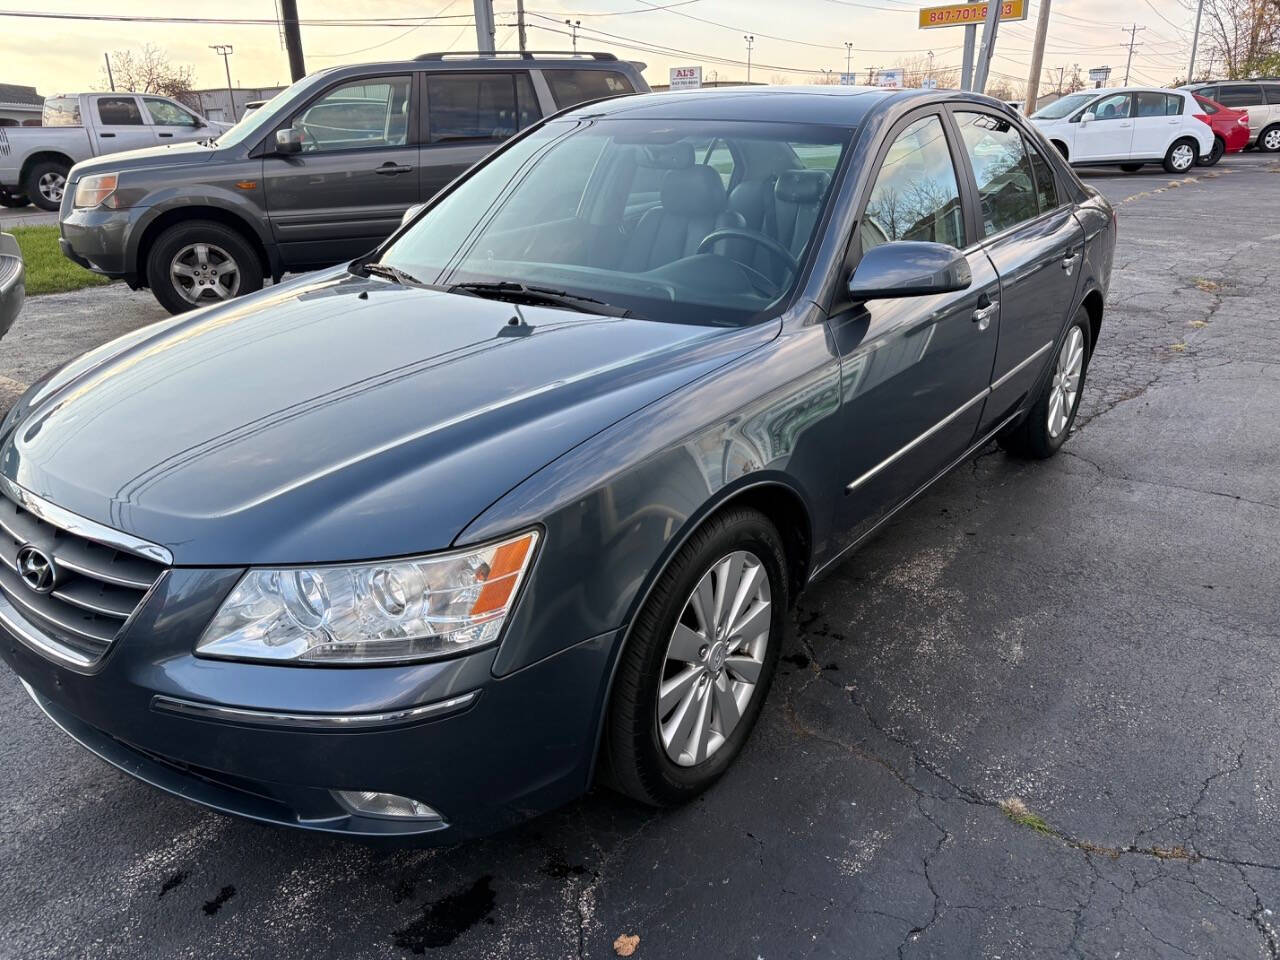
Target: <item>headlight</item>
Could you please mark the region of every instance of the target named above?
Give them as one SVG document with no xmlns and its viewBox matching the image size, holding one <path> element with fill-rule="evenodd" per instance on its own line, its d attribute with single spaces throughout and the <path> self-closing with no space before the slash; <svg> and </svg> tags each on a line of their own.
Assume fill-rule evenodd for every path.
<svg viewBox="0 0 1280 960">
<path fill-rule="evenodd" d="M 118 204 L 112 199 L 117 186 L 119 176 L 115 173 L 87 176 L 78 182 L 74 198 L 74 208 L 90 208 L 105 204 L 110 207 L 114 207 Z"/>
<path fill-rule="evenodd" d="M 469 551 L 357 565 L 249 570 L 226 599 L 197 645 L 198 655 L 261 661 L 336 664 L 359 664 L 436 658 L 488 645 L 497 640 L 533 555 L 538 533 L 532 532 Z"/>
</svg>

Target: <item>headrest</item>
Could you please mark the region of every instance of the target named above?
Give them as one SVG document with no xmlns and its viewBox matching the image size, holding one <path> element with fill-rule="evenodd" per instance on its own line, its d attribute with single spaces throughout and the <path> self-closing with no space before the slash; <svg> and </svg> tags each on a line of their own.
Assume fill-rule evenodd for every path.
<svg viewBox="0 0 1280 960">
<path fill-rule="evenodd" d="M 818 202 L 825 193 L 830 178 L 826 172 L 818 170 L 792 170 L 780 173 L 775 189 L 775 197 L 779 200 L 792 203 L 803 204 Z"/>
<path fill-rule="evenodd" d="M 694 163 L 694 147 L 689 141 L 678 141 L 671 144 L 650 144 L 640 147 L 637 156 L 637 165 L 644 167 L 673 170 L 691 167 Z"/>
<path fill-rule="evenodd" d="M 705 165 L 697 165 L 682 169 L 672 170 L 665 175 L 661 188 L 661 203 L 665 211 L 692 217 L 718 214 L 724 210 L 726 202 L 726 194 L 720 175 L 713 169 Z"/>
</svg>

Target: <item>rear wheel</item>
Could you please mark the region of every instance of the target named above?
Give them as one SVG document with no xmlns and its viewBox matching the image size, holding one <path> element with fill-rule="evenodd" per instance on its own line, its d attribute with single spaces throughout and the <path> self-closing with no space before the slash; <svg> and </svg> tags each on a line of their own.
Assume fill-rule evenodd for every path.
<svg viewBox="0 0 1280 960">
<path fill-rule="evenodd" d="M 47 211 L 58 211 L 62 201 L 69 166 L 63 162 L 55 160 L 47 160 L 36 163 L 32 166 L 23 185 L 23 189 L 30 201 L 38 207 Z"/>
<path fill-rule="evenodd" d="M 666 569 L 638 614 L 620 662 L 609 707 L 601 774 L 613 787 L 643 802 L 664 807 L 687 801 L 712 785 L 734 760 L 754 727 L 773 676 L 782 640 L 788 598 L 784 551 L 776 528 L 763 514 L 751 509 L 729 509 L 698 530 Z"/>
<path fill-rule="evenodd" d="M 1059 348 L 1051 376 L 1046 382 L 1039 397 L 1024 420 L 998 438 L 999 444 L 1011 454 L 1036 459 L 1046 459 L 1056 453 L 1065 441 L 1074 422 L 1083 388 L 1091 350 L 1089 340 L 1090 323 L 1087 312 L 1081 308 L 1073 320 Z"/>
<path fill-rule="evenodd" d="M 1141 169 L 1143 165 L 1142 163 L 1125 163 L 1120 165 L 1120 169 L 1125 172 L 1135 172 Z"/>
<path fill-rule="evenodd" d="M 1209 155 L 1197 159 L 1196 163 L 1200 166 L 1210 167 L 1216 164 L 1220 161 L 1226 150 L 1226 145 L 1224 140 L 1220 137 L 1215 136 L 1213 147 Z"/>
<path fill-rule="evenodd" d="M 1280 123 L 1267 128 L 1260 134 L 1257 142 L 1260 149 L 1267 152 L 1280 152 Z"/>
<path fill-rule="evenodd" d="M 210 221 L 193 221 L 169 227 L 155 241 L 148 254 L 146 268 L 147 282 L 157 299 L 172 315 L 260 290 L 263 284 L 263 269 L 257 253 L 239 232 L 225 225 Z"/>
<path fill-rule="evenodd" d="M 1186 138 L 1174 142 L 1167 151 L 1163 163 L 1164 169 L 1171 174 L 1184 173 L 1193 167 L 1198 157 L 1198 144 L 1193 140 Z"/>
</svg>

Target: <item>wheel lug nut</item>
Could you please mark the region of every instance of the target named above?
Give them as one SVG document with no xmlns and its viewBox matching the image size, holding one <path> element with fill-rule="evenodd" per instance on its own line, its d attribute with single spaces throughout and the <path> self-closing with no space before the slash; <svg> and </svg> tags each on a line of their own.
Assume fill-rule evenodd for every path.
<svg viewBox="0 0 1280 960">
<path fill-rule="evenodd" d="M 709 647 L 705 644 L 700 647 L 699 652 L 699 658 L 704 660 L 707 658 L 709 651 Z"/>
</svg>

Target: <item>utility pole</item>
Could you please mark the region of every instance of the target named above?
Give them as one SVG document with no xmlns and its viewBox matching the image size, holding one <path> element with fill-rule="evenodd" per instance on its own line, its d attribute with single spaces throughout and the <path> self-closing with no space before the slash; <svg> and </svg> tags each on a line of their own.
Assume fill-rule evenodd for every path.
<svg viewBox="0 0 1280 960">
<path fill-rule="evenodd" d="M 524 0 L 517 0 L 516 4 L 518 48 L 522 54 L 527 51 L 527 41 L 524 6 Z"/>
<path fill-rule="evenodd" d="M 970 23 L 965 26 L 961 76 L 960 81 L 962 90 L 968 91 L 973 89 L 972 82 L 973 78 L 974 56 L 976 41 L 976 24 Z M 977 0 L 973 0 L 976 4 Z"/>
<path fill-rule="evenodd" d="M 1133 53 L 1135 46 L 1140 46 L 1140 44 L 1135 44 L 1136 37 L 1136 33 L 1145 30 L 1146 26 L 1140 26 L 1134 23 L 1131 28 L 1123 28 L 1131 34 L 1129 45 L 1129 49 L 1124 82 L 1124 86 L 1128 86 L 1130 77 L 1130 71 Z"/>
<path fill-rule="evenodd" d="M 851 77 L 852 73 L 851 66 L 851 62 L 853 43 L 851 42 L 845 42 L 847 54 L 846 61 L 846 68 L 845 75 Z"/>
<path fill-rule="evenodd" d="M 110 89 L 113 93 L 116 88 L 115 88 L 109 53 L 104 51 L 104 56 Z"/>
<path fill-rule="evenodd" d="M 1191 48 L 1190 59 L 1186 81 L 1188 84 L 1194 82 L 1194 70 L 1196 59 L 1199 33 L 1203 8 L 1203 0 L 1199 0 L 1196 17 Z"/>
<path fill-rule="evenodd" d="M 478 53 L 495 53 L 495 36 L 496 30 L 491 0 L 473 0 L 473 7 Z"/>
<path fill-rule="evenodd" d="M 1038 98 L 1039 82 L 1042 70 L 1043 54 L 1046 41 L 1050 10 L 1050 0 L 1040 0 L 1040 8 L 1038 14 L 1036 31 L 1028 77 L 1027 94 L 1024 108 L 1026 115 L 1030 116 L 1034 112 Z"/>
<path fill-rule="evenodd" d="M 747 76 L 746 80 L 747 84 L 751 84 L 751 66 L 752 50 L 754 42 L 754 35 L 743 35 L 743 39 L 746 41 L 747 51 Z"/>
<path fill-rule="evenodd" d="M 1056 88 L 1056 92 L 1059 97 L 1063 96 L 1064 78 L 1065 67 L 1061 65 L 1058 69 L 1059 76 Z"/>
<path fill-rule="evenodd" d="M 875 86 L 875 79 L 874 81 L 876 67 L 868 67 L 868 86 Z"/>
<path fill-rule="evenodd" d="M 233 123 L 237 121 L 237 117 L 233 91 L 229 69 L 229 57 L 233 52 L 233 46 L 228 44 L 217 44 L 208 46 L 217 54 L 223 57 L 226 71 L 227 87 L 229 98 L 231 115 Z"/>
<path fill-rule="evenodd" d="M 981 45 L 978 53 L 973 86 L 974 91 L 981 93 L 985 91 L 994 50 L 1003 3 L 999 0 L 992 0 L 988 5 Z"/>
<path fill-rule="evenodd" d="M 930 85 L 929 89 L 936 89 L 933 85 L 933 80 L 935 56 L 932 50 L 927 50 L 928 64 L 926 78 Z"/>
<path fill-rule="evenodd" d="M 303 78 L 306 74 L 298 19 L 297 0 L 280 0 L 280 8 L 285 42 L 290 68 L 291 81 L 295 82 Z"/>
</svg>

